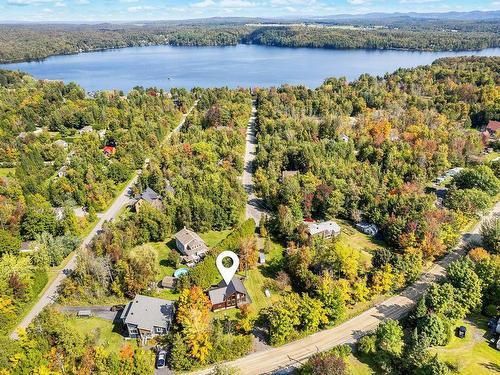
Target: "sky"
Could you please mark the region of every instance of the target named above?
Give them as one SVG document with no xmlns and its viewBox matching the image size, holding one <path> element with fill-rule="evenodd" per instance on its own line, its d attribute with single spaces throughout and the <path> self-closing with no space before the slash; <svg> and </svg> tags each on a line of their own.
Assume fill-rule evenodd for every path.
<svg viewBox="0 0 500 375">
<path fill-rule="evenodd" d="M 304 16 L 322 16 L 346 13 L 357 14 L 372 12 L 433 12 L 486 10 L 500 10 L 500 0 L 340 0 L 0 0 L 0 21 L 30 21 L 34 22 L 51 21 L 132 21 L 155 20 L 172 20 L 222 16 L 226 17 L 233 16 L 285 17 Z"/>
</svg>

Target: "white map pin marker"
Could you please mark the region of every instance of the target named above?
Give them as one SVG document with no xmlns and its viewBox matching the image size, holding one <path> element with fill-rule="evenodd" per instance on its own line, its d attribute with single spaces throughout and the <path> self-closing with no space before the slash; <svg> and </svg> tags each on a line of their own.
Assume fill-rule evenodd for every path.
<svg viewBox="0 0 500 375">
<path fill-rule="evenodd" d="M 216 265 L 226 284 L 229 285 L 239 266 L 239 258 L 234 252 L 230 251 L 224 251 L 219 254 L 216 260 Z M 222 260 L 228 257 L 232 259 L 232 265 L 229 267 L 225 267 Z"/>
</svg>

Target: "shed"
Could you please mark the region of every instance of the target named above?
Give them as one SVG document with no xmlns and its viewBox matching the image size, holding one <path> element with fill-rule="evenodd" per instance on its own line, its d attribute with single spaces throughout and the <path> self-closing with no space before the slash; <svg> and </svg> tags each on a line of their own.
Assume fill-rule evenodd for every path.
<svg viewBox="0 0 500 375">
<path fill-rule="evenodd" d="M 265 262 L 265 253 L 261 252 L 259 252 L 259 264 L 264 264 Z"/>
<path fill-rule="evenodd" d="M 92 314 L 91 310 L 80 310 L 77 312 L 77 316 L 80 317 L 91 317 L 92 315 Z"/>
<path fill-rule="evenodd" d="M 457 330 L 457 334 L 459 338 L 465 338 L 467 329 L 466 328 L 465 326 L 460 326 Z"/>
<path fill-rule="evenodd" d="M 171 276 L 165 276 L 160 283 L 160 286 L 163 288 L 168 289 L 172 289 L 175 287 L 176 279 L 175 277 Z"/>
</svg>

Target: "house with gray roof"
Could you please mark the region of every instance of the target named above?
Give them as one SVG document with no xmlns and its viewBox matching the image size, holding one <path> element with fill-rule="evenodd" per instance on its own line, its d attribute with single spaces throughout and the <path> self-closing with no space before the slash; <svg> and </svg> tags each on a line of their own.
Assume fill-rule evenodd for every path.
<svg viewBox="0 0 500 375">
<path fill-rule="evenodd" d="M 205 255 L 209 248 L 197 233 L 185 227 L 175 234 L 175 239 L 177 248 L 183 255 L 182 259 L 188 266 L 192 266 L 198 262 Z"/>
<path fill-rule="evenodd" d="M 303 222 L 307 227 L 307 232 L 310 238 L 315 237 L 322 237 L 328 239 L 340 235 L 341 229 L 337 223 L 333 221 L 326 221 L 322 222 Z"/>
<path fill-rule="evenodd" d="M 126 327 L 130 338 L 139 338 L 145 342 L 152 337 L 160 335 L 164 335 L 168 333 L 172 324 L 174 316 L 174 302 L 167 300 L 141 295 L 137 294 L 134 299 L 126 305 L 120 317 L 121 320 Z"/>
<path fill-rule="evenodd" d="M 213 288 L 208 291 L 208 295 L 211 303 L 213 311 L 221 310 L 238 307 L 245 305 L 250 304 L 251 300 L 245 287 L 242 282 L 238 277 L 234 276 L 228 285 L 223 279 L 216 288 Z"/>
<path fill-rule="evenodd" d="M 147 203 L 159 210 L 163 210 L 163 206 L 162 197 L 152 189 L 148 186 L 137 198 L 136 203 L 135 201 L 134 207 L 136 212 L 139 212 L 141 206 L 145 203 Z"/>
</svg>

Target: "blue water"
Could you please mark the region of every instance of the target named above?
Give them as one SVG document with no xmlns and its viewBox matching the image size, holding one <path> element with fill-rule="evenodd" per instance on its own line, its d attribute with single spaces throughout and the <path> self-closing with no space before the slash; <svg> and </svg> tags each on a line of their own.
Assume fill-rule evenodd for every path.
<svg viewBox="0 0 500 375">
<path fill-rule="evenodd" d="M 337 50 L 298 48 L 282 48 L 252 45 L 240 45 L 226 47 L 183 47 L 165 46 L 135 47 L 80 54 L 49 57 L 43 61 L 0 65 L 2 69 L 19 69 L 42 79 L 52 79 L 77 82 L 88 91 L 108 89 L 119 89 L 127 91 L 136 86 L 165 88 L 178 87 L 192 88 L 196 86 L 205 87 L 223 86 L 262 87 L 277 86 L 285 83 L 298 84 L 315 87 L 321 84 L 325 78 L 333 76 L 345 76 L 351 81 L 363 73 L 378 75 L 393 71 L 400 67 L 412 67 L 430 63 L 439 57 L 466 55 L 500 56 L 500 47 L 470 52 L 421 52 L 378 50 Z"/>
</svg>

